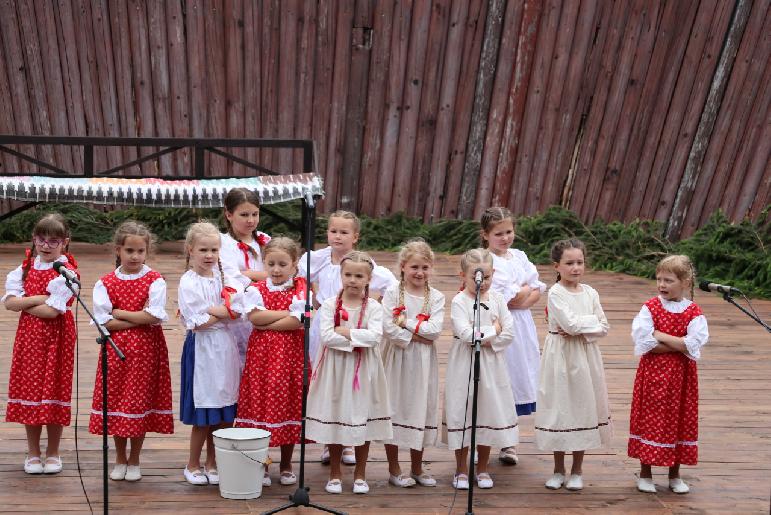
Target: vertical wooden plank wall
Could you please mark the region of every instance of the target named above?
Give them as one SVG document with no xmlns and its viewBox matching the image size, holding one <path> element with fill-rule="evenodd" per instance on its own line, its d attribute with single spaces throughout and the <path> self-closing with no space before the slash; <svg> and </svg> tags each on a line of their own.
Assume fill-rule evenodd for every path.
<svg viewBox="0 0 771 515">
<path fill-rule="evenodd" d="M 145 0 L 0 0 L 0 106 L 0 133 L 73 135 L 310 138 L 316 141 L 316 170 L 326 181 L 325 211 L 343 207 L 378 217 L 400 210 L 428 221 L 461 215 L 477 217 L 488 205 L 506 205 L 519 214 L 534 214 L 556 204 L 575 210 L 584 221 L 650 219 L 683 222 L 678 236 L 692 235 L 717 208 L 734 220 L 759 216 L 770 202 L 771 12 L 768 2 L 752 2 L 747 23 L 738 30 L 740 41 L 719 99 L 710 98 L 715 125 L 707 140 L 687 199 L 675 208 L 675 197 L 689 179 L 684 173 L 725 40 L 733 23 L 734 1 L 673 2 L 640 0 L 529 0 L 502 3 L 498 0 L 171 0 L 162 3 Z M 293 151 L 227 149 L 283 174 L 300 171 L 300 153 Z M 77 150 L 54 146 L 17 149 L 66 169 L 81 169 L 84 156 Z M 193 166 L 187 150 L 140 166 L 147 175 L 188 174 Z M 96 151 L 96 168 L 106 169 L 137 157 L 137 149 L 103 148 Z M 215 155 L 206 162 L 212 175 L 240 175 L 252 172 Z M 1 173 L 34 173 L 37 167 L 8 155 L 0 155 Z M 489 55 L 481 62 L 485 37 Z"/>
</svg>

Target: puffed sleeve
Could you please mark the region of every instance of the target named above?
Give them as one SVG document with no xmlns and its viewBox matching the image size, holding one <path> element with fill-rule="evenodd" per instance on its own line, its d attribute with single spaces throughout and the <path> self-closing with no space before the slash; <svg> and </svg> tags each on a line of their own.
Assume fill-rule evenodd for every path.
<svg viewBox="0 0 771 515">
<path fill-rule="evenodd" d="M 545 292 L 547 288 L 545 283 L 540 280 L 538 271 L 536 267 L 529 259 L 523 251 L 517 251 L 515 254 L 519 260 L 524 274 L 524 278 L 525 282 L 531 289 Z"/>
<path fill-rule="evenodd" d="M 310 260 L 311 264 L 310 279 L 311 283 L 317 283 L 320 271 L 331 263 L 331 247 L 327 247 L 316 251 L 311 251 Z M 298 263 L 298 275 L 305 277 L 307 273 L 307 251 L 300 259 Z"/>
<path fill-rule="evenodd" d="M 162 278 L 158 278 L 150 285 L 149 294 L 148 306 L 143 310 L 156 318 L 161 322 L 168 320 L 168 315 L 165 308 L 166 305 L 167 289 L 166 281 Z"/>
<path fill-rule="evenodd" d="M 579 335 L 598 335 L 607 331 L 607 322 L 605 322 L 605 330 L 596 312 L 588 315 L 580 315 L 576 313 L 566 298 L 557 290 L 552 289 L 549 294 L 547 303 L 548 307 L 549 318 L 554 320 L 559 327 L 567 333 L 574 336 Z"/>
<path fill-rule="evenodd" d="M 684 343 L 688 351 L 688 356 L 692 359 L 697 361 L 700 357 L 700 350 L 707 342 L 709 338 L 709 332 L 706 318 L 704 315 L 700 315 L 691 320 L 687 328 L 687 333 L 684 339 Z"/>
<path fill-rule="evenodd" d="M 186 329 L 193 330 L 197 327 L 208 322 L 210 318 L 208 311 L 209 306 L 194 283 L 186 281 L 184 276 L 178 290 L 178 304 L 183 323 Z"/>
<path fill-rule="evenodd" d="M 256 309 L 259 310 L 266 310 L 263 297 L 258 287 L 251 287 L 247 288 L 243 295 L 242 313 L 246 316 Z"/>
<path fill-rule="evenodd" d="M 351 342 L 353 347 L 374 347 L 378 346 L 382 338 L 383 328 L 383 307 L 377 302 L 371 299 L 367 302 L 366 311 L 366 327 L 358 329 L 351 329 Z"/>
<path fill-rule="evenodd" d="M 404 326 L 411 332 L 429 340 L 437 340 L 441 334 L 443 327 L 445 296 L 437 290 L 432 289 L 431 292 L 429 320 L 424 321 L 418 326 L 418 320 L 414 318 L 407 319 Z"/>
<path fill-rule="evenodd" d="M 643 305 L 639 312 L 632 321 L 632 330 L 631 334 L 634 344 L 634 355 L 640 356 L 654 349 L 659 342 L 653 337 L 654 327 L 653 319 L 647 306 Z"/>
<path fill-rule="evenodd" d="M 465 343 L 471 344 L 473 339 L 473 327 L 471 322 L 472 318 L 468 305 L 462 298 L 463 291 L 455 296 L 451 305 L 451 319 L 454 336 Z M 482 343 L 486 342 L 496 337 L 496 331 L 494 325 L 485 325 L 480 328 Z"/>
<path fill-rule="evenodd" d="M 5 285 L 5 293 L 0 300 L 0 302 L 4 302 L 8 297 L 23 297 L 24 293 L 22 277 L 23 272 L 21 266 L 18 266 L 7 275 Z"/>
<path fill-rule="evenodd" d="M 112 315 L 113 306 L 105 286 L 100 279 L 95 285 L 92 293 L 93 301 L 93 313 L 97 323 L 103 325 L 114 318 Z"/>
<path fill-rule="evenodd" d="M 394 285 L 398 284 L 398 281 L 392 272 L 388 269 L 382 266 L 376 265 L 373 270 L 372 276 L 369 287 L 370 293 L 375 293 L 382 297 L 385 293 L 387 289 Z"/>
<path fill-rule="evenodd" d="M 498 352 L 502 351 L 507 347 L 512 344 L 513 336 L 513 318 L 505 303 L 503 301 L 502 297 L 499 297 L 499 302 L 495 302 L 497 311 L 497 317 L 498 321 L 501 326 L 501 331 L 496 337 L 494 329 L 492 333 L 494 337 L 490 341 L 490 345 L 493 351 Z"/>
<path fill-rule="evenodd" d="M 332 349 L 340 351 L 351 352 L 353 351 L 352 341 L 335 332 L 334 319 L 334 305 L 337 299 L 331 298 L 323 303 L 318 312 L 321 340 L 323 344 Z"/>
<path fill-rule="evenodd" d="M 50 281 L 47 286 L 47 292 L 49 293 L 49 297 L 45 304 L 55 309 L 61 313 L 67 312 L 67 303 L 73 295 L 72 291 L 69 289 L 63 276 L 59 276 Z M 77 284 L 71 284 L 76 291 L 80 289 Z"/>
<path fill-rule="evenodd" d="M 387 289 L 382 300 L 382 307 L 384 312 L 383 317 L 383 331 L 390 341 L 400 348 L 405 348 L 411 343 L 412 337 L 412 332 L 395 324 L 391 315 L 398 302 L 398 286 Z"/>
</svg>

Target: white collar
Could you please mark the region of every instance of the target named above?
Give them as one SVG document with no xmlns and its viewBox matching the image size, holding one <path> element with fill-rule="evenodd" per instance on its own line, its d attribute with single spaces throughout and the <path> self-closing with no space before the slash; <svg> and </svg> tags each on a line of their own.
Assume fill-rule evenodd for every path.
<svg viewBox="0 0 771 515">
<path fill-rule="evenodd" d="M 691 305 L 692 301 L 684 297 L 678 301 L 673 301 L 665 299 L 660 295 L 658 297 L 663 307 L 668 311 L 677 313 L 681 313 Z"/>
<path fill-rule="evenodd" d="M 60 262 L 67 263 L 68 261 L 67 257 L 63 254 L 53 262 L 44 262 L 41 260 L 39 254 L 35 256 L 34 264 L 33 265 L 35 270 L 49 270 L 53 268 L 53 264 L 58 261 Z"/>
<path fill-rule="evenodd" d="M 124 280 L 134 280 L 142 277 L 148 273 L 151 270 L 150 267 L 145 264 L 144 263 L 142 269 L 138 273 L 134 274 L 126 274 L 121 272 L 119 267 L 115 270 L 115 274 L 119 279 Z"/>
<path fill-rule="evenodd" d="M 271 278 L 267 277 L 265 280 L 268 290 L 272 292 L 281 291 L 285 291 L 289 289 L 294 286 L 294 281 L 292 277 L 283 283 L 276 285 L 273 283 Z"/>
</svg>

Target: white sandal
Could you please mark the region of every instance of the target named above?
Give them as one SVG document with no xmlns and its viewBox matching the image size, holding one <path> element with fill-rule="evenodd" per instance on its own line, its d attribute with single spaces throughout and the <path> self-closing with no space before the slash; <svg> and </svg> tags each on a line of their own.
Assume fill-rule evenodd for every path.
<svg viewBox="0 0 771 515">
<path fill-rule="evenodd" d="M 416 480 L 413 478 L 405 474 L 401 474 L 399 475 L 390 475 L 389 479 L 389 483 L 394 486 L 404 488 L 411 487 L 416 485 Z"/>
</svg>

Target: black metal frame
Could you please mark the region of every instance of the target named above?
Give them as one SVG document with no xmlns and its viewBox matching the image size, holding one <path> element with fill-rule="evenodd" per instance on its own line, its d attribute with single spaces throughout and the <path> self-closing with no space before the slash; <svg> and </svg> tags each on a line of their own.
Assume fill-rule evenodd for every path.
<svg viewBox="0 0 771 515">
<path fill-rule="evenodd" d="M 0 135 L 0 152 L 8 153 L 53 172 L 53 174 L 37 174 L 56 177 L 64 175 L 86 177 L 108 176 L 125 169 L 184 148 L 193 148 L 192 175 L 184 176 L 163 176 L 163 180 L 178 180 L 205 179 L 205 152 L 210 152 L 266 174 L 274 175 L 278 173 L 219 149 L 215 147 L 264 148 L 274 148 L 279 149 L 294 148 L 303 150 L 303 173 L 314 173 L 314 145 L 312 140 L 198 138 L 145 138 Z M 308 257 L 306 303 L 304 321 L 304 348 L 302 410 L 299 483 L 295 493 L 289 496 L 290 503 L 271 511 L 272 513 L 296 506 L 305 506 L 332 513 L 342 513 L 310 502 L 309 488 L 305 486 L 305 421 L 309 380 L 308 374 L 309 370 L 310 294 L 310 261 Z M 84 154 L 84 169 L 82 173 L 71 173 L 10 148 L 5 145 L 65 145 L 82 147 Z M 167 147 L 161 150 L 111 169 L 98 172 L 94 170 L 93 150 L 97 146 L 138 146 Z M 308 252 L 313 249 L 315 229 L 315 205 L 317 198 L 308 194 L 302 201 L 301 231 L 303 244 Z M 107 448 L 106 442 L 103 447 L 103 479 L 104 513 L 108 513 Z M 1 219 L 16 214 L 38 203 L 30 202 L 12 211 Z M 289 224 L 296 227 L 296 224 L 262 206 L 261 209 Z M 103 388 L 103 407 L 107 407 L 107 391 Z M 122 178 L 146 178 L 143 176 L 121 175 Z M 106 346 L 102 344 L 103 358 L 106 358 Z M 106 386 L 107 370 L 103 368 Z M 106 440 L 107 431 L 106 426 L 103 431 Z M 106 369 L 107 360 L 103 359 L 103 365 Z"/>
</svg>

